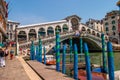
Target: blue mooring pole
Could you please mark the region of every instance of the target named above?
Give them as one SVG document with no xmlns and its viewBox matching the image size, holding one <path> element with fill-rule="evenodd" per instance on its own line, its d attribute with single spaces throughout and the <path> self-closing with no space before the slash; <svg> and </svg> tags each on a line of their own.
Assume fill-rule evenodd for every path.
<svg viewBox="0 0 120 80">
<path fill-rule="evenodd" d="M 109 75 L 109 80 L 115 80 L 114 77 L 114 62 L 113 51 L 111 42 L 108 42 L 107 45 L 108 57 L 108 63 Z"/>
<path fill-rule="evenodd" d="M 34 47 L 35 49 L 34 44 L 34 43 L 35 42 L 31 41 L 30 54 L 30 59 L 33 60 L 35 59 L 35 52 Z"/>
<path fill-rule="evenodd" d="M 39 50 L 38 52 L 38 46 L 36 46 L 36 50 L 35 48 L 36 52 L 35 59 L 38 60 L 38 54 Z"/>
<path fill-rule="evenodd" d="M 105 53 L 105 41 L 104 34 L 101 34 L 102 44 L 102 59 L 103 63 L 102 61 L 103 68 L 103 72 L 106 73 L 107 73 L 107 63 L 106 65 L 107 61 Z"/>
<path fill-rule="evenodd" d="M 87 76 L 87 80 L 92 80 L 91 69 L 89 56 L 88 48 L 87 43 L 84 43 L 84 50 L 85 56 L 86 68 Z"/>
<path fill-rule="evenodd" d="M 62 60 L 62 73 L 65 74 L 66 70 L 66 45 L 63 45 L 63 49 Z"/>
<path fill-rule="evenodd" d="M 60 37 L 58 29 L 56 32 L 56 71 L 58 71 L 59 73 L 60 69 Z"/>
<path fill-rule="evenodd" d="M 44 46 L 44 64 L 46 64 L 46 50 Z"/>
<path fill-rule="evenodd" d="M 72 63 L 72 38 L 70 36 L 70 63 Z"/>
<path fill-rule="evenodd" d="M 80 62 L 82 62 L 82 58 L 83 48 L 82 44 L 83 44 L 82 38 L 80 38 Z"/>
<path fill-rule="evenodd" d="M 39 62 L 43 63 L 42 62 L 42 42 L 40 38 L 39 40 Z"/>
<path fill-rule="evenodd" d="M 77 46 L 78 45 L 74 44 L 74 79 L 77 80 L 78 80 L 78 51 Z"/>
</svg>

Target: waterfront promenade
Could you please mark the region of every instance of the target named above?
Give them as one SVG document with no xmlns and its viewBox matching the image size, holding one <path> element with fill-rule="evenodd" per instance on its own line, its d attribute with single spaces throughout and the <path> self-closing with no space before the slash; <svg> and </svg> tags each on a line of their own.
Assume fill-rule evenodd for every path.
<svg viewBox="0 0 120 80">
<path fill-rule="evenodd" d="M 2 68 L 0 66 L 0 80 L 41 80 L 41 78 L 30 68 L 22 58 L 23 57 L 18 56 L 20 57 L 15 57 L 13 58 L 15 59 L 11 60 L 8 58 L 6 61 L 6 66 Z"/>
</svg>

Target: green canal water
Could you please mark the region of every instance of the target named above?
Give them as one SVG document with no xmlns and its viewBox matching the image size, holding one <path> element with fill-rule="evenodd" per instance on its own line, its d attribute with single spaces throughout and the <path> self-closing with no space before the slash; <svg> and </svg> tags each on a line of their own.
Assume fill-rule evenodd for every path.
<svg viewBox="0 0 120 80">
<path fill-rule="evenodd" d="M 90 62 L 93 64 L 101 65 L 102 67 L 102 53 L 98 52 L 93 52 L 95 53 L 90 53 Z M 120 52 L 113 52 L 114 54 L 114 63 L 115 71 L 120 70 Z M 66 74 L 71 77 L 71 70 L 66 67 Z M 68 54 L 66 57 L 66 63 L 70 63 L 70 57 Z M 85 62 L 85 59 L 83 54 L 81 60 L 82 58 L 82 62 Z M 72 64 L 74 60 L 73 61 L 74 56 L 72 56 Z M 79 57 L 78 61 L 80 62 L 80 54 Z M 107 57 L 107 52 L 106 54 L 106 59 Z M 61 55 L 61 59 L 62 61 L 62 57 Z M 107 67 L 107 69 L 108 69 L 108 68 Z"/>
</svg>

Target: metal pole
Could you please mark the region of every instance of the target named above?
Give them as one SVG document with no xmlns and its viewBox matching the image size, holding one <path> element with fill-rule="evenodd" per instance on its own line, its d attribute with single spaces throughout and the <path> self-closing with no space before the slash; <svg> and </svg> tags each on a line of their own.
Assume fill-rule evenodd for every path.
<svg viewBox="0 0 120 80">
<path fill-rule="evenodd" d="M 72 63 L 72 38 L 70 36 L 70 63 Z"/>
<path fill-rule="evenodd" d="M 44 46 L 44 64 L 46 64 L 46 50 Z"/>
<path fill-rule="evenodd" d="M 108 63 L 109 75 L 109 80 L 115 80 L 114 77 L 114 60 L 113 53 L 112 46 L 111 42 L 108 42 L 107 45 L 108 57 Z"/>
<path fill-rule="evenodd" d="M 17 42 L 18 44 L 17 35 L 17 29 L 15 27 L 15 35 L 16 47 L 15 52 L 15 56 L 17 56 L 18 52 L 17 51 L 18 49 L 17 45 L 18 47 Z"/>
<path fill-rule="evenodd" d="M 60 37 L 58 29 L 57 28 L 56 35 L 56 71 L 58 71 L 59 73 L 60 69 Z"/>
<path fill-rule="evenodd" d="M 107 73 L 107 65 L 106 62 L 107 64 L 106 60 L 107 61 L 105 53 L 105 41 L 104 34 L 101 34 L 102 44 L 102 58 L 103 68 L 103 72 L 106 73 Z"/>
<path fill-rule="evenodd" d="M 84 50 L 85 56 L 86 68 L 87 76 L 87 80 L 92 80 L 91 69 L 89 56 L 88 48 L 87 43 L 84 43 Z"/>
<path fill-rule="evenodd" d="M 62 73 L 65 74 L 66 70 L 66 45 L 63 45 L 63 49 L 62 62 Z"/>
<path fill-rule="evenodd" d="M 78 53 L 77 46 L 78 45 L 74 44 L 74 79 L 77 80 L 78 80 Z"/>
</svg>

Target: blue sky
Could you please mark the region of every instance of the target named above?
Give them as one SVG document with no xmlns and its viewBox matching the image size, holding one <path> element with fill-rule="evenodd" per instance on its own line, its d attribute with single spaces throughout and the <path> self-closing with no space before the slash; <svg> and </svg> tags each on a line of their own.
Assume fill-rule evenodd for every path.
<svg viewBox="0 0 120 80">
<path fill-rule="evenodd" d="M 8 19 L 14 21 L 20 22 L 22 24 L 20 25 L 32 24 L 46 22 L 57 21 L 63 19 L 68 16 L 76 14 L 77 15 L 82 18 L 82 21 L 80 22 L 85 22 L 90 18 L 96 19 L 100 19 L 104 18 L 105 14 L 113 10 L 118 10 L 118 6 L 117 8 L 116 3 L 119 0 L 5 0 L 8 2 L 10 1 L 9 6 L 9 15 Z"/>
</svg>

